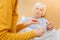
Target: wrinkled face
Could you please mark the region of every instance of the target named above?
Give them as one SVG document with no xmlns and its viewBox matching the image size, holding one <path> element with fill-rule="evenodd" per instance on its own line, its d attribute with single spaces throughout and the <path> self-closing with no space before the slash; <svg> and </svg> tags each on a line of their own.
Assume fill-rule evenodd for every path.
<svg viewBox="0 0 60 40">
<path fill-rule="evenodd" d="M 34 11 L 34 16 L 35 18 L 39 18 L 42 17 L 43 13 L 43 9 L 41 8 L 35 8 Z"/>
</svg>

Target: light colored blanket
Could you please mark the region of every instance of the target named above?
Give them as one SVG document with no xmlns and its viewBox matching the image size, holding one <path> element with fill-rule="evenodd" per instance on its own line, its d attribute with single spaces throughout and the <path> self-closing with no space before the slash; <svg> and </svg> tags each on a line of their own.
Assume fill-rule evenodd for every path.
<svg viewBox="0 0 60 40">
<path fill-rule="evenodd" d="M 37 37 L 32 40 L 57 40 L 56 31 L 57 30 L 51 30 L 53 31 L 49 31 L 45 33 L 42 37 Z"/>
<path fill-rule="evenodd" d="M 48 31 L 45 33 L 44 34 L 44 35 L 40 37 L 36 37 L 30 40 L 58 40 L 57 37 L 57 31 L 55 30 L 51 30 L 53 31 Z M 19 31 L 19 33 L 25 33 L 23 31 Z M 27 28 L 27 30 L 28 30 L 28 29 Z M 26 30 L 25 29 L 25 31 L 26 31 Z"/>
<path fill-rule="evenodd" d="M 60 29 L 56 30 L 50 31 L 45 34 L 43 34 L 45 35 L 41 37 L 37 37 L 32 40 L 60 40 Z"/>
</svg>

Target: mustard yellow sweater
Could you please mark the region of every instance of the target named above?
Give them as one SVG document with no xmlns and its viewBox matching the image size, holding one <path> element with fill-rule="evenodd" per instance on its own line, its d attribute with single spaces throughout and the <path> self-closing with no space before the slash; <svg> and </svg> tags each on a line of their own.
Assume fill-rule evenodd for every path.
<svg viewBox="0 0 60 40">
<path fill-rule="evenodd" d="M 34 37 L 35 35 L 34 36 L 34 31 L 26 32 L 21 34 L 17 34 L 17 31 L 22 29 L 23 27 L 24 29 L 24 24 L 16 25 L 18 16 L 16 12 L 17 0 L 0 0 L 0 40 L 29 40 L 29 39 Z"/>
</svg>

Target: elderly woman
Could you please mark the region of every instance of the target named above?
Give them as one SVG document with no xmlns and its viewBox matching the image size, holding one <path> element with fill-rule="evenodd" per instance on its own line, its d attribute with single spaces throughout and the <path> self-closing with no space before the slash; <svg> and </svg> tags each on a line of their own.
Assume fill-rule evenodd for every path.
<svg viewBox="0 0 60 40">
<path fill-rule="evenodd" d="M 36 30 L 34 29 L 41 28 L 39 29 L 43 28 L 44 32 L 48 31 L 50 29 L 46 27 L 48 26 L 47 25 L 48 21 L 44 18 L 46 10 L 46 5 L 40 2 L 36 3 L 33 7 L 33 13 L 34 13 L 32 17 L 26 17 L 25 19 L 21 20 L 21 23 L 25 23 L 31 19 L 36 19 L 37 19 L 39 23 L 37 24 L 32 24 L 28 27 L 20 31 L 23 32 L 27 32 L 31 30 Z M 34 21 L 35 20 L 33 20 L 33 21 Z"/>
<path fill-rule="evenodd" d="M 47 26 L 48 22 L 45 18 L 44 18 L 46 10 L 46 8 L 45 4 L 44 4 L 40 2 L 36 3 L 33 7 L 33 14 L 34 12 L 33 16 L 29 17 L 25 17 L 22 21 L 21 19 L 21 23 L 25 23 L 31 19 L 34 19 L 38 20 L 39 23 L 35 24 L 32 24 L 28 26 L 28 27 L 23 29 L 20 31 L 18 32 L 21 33 L 28 32 L 32 30 L 39 29 L 42 31 L 40 34 L 43 34 L 49 31 L 50 30 L 54 29 L 53 28 L 51 29 L 47 27 L 48 25 Z M 36 20 L 32 20 L 34 21 Z"/>
<path fill-rule="evenodd" d="M 31 24 L 32 23 L 36 23 L 39 22 L 35 19 L 36 22 L 32 21 L 33 20 L 35 20 L 33 19 L 29 21 L 26 23 L 21 24 L 17 25 L 16 24 L 18 16 L 16 11 L 17 1 L 18 0 L 0 0 L 0 40 L 28 40 L 37 36 L 40 36 L 41 31 L 40 33 L 41 30 L 39 29 L 38 31 L 38 29 L 27 32 L 18 34 L 17 31 L 22 29 Z M 51 27 L 52 29 L 52 24 L 49 23 L 48 26 L 49 24 L 48 28 Z M 16 28 L 16 26 L 17 26 L 17 27 Z"/>
</svg>

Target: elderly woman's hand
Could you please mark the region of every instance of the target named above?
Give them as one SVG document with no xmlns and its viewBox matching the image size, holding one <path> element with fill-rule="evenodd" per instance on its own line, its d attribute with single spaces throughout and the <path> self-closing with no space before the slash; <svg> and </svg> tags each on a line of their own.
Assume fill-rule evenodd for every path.
<svg viewBox="0 0 60 40">
<path fill-rule="evenodd" d="M 39 29 L 38 27 L 35 31 L 34 29 L 35 35 L 37 37 L 45 35 L 44 34 L 44 30 L 41 26 Z"/>
<path fill-rule="evenodd" d="M 31 19 L 27 22 L 23 24 L 26 26 L 28 26 L 32 24 L 38 24 L 39 23 L 37 19 Z"/>
<path fill-rule="evenodd" d="M 54 28 L 54 26 L 53 22 L 47 22 L 47 28 L 46 26 L 47 30 L 53 30 Z"/>
</svg>

